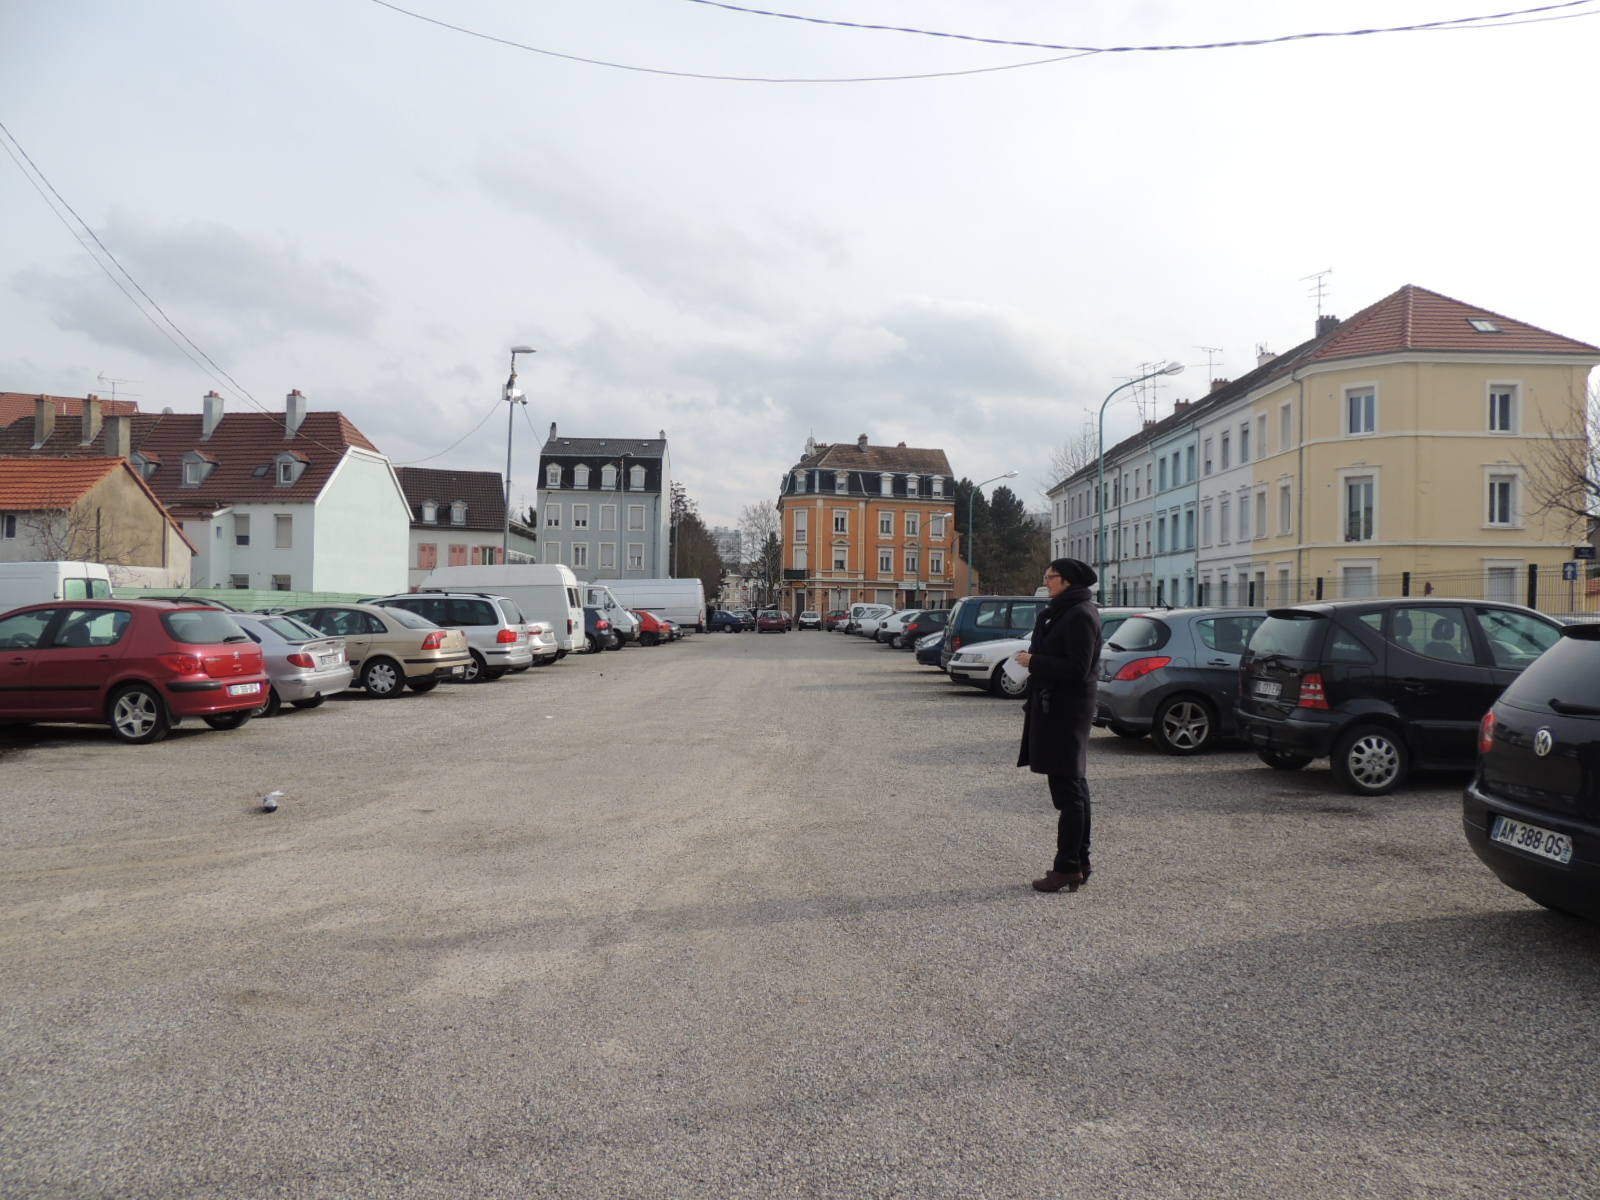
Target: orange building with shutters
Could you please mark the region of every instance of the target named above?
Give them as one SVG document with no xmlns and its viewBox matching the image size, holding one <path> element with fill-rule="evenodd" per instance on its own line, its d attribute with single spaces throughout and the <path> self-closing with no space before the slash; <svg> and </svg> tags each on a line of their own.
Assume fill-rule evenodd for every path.
<svg viewBox="0 0 1600 1200">
<path fill-rule="evenodd" d="M 965 567 L 956 554 L 955 480 L 944 450 L 870 445 L 864 433 L 853 443 L 820 444 L 808 439 L 803 458 L 788 471 L 777 503 L 783 521 L 784 575 L 781 605 L 793 613 L 811 610 L 827 613 L 862 601 L 890 604 L 896 607 L 948 607 L 965 583 Z"/>
</svg>

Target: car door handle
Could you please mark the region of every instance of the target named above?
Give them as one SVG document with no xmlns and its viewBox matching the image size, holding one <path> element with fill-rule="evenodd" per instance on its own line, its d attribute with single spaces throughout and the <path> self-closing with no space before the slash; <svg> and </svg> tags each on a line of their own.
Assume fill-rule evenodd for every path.
<svg viewBox="0 0 1600 1200">
<path fill-rule="evenodd" d="M 1209 660 L 1208 665 L 1226 667 L 1231 665 L 1228 660 L 1220 658 L 1217 659 Z"/>
<path fill-rule="evenodd" d="M 1425 694 L 1427 691 L 1427 686 L 1425 682 L 1419 679 L 1413 678 L 1407 678 L 1403 680 L 1404 688 L 1407 692 L 1415 694 Z"/>
<path fill-rule="evenodd" d="M 18 666 L 25 665 L 29 661 L 24 657 L 17 657 L 10 660 L 10 665 Z"/>
</svg>

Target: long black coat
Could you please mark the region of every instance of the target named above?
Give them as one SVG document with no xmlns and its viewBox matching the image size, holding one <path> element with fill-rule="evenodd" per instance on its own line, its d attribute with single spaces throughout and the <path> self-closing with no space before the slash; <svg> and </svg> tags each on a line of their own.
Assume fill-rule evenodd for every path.
<svg viewBox="0 0 1600 1200">
<path fill-rule="evenodd" d="M 1038 617 L 1030 645 L 1030 685 L 1018 764 L 1036 773 L 1080 779 L 1086 777 L 1087 751 L 1095 712 L 1102 639 L 1098 607 L 1091 601 L 1085 600 L 1060 608 L 1054 602 Z"/>
</svg>

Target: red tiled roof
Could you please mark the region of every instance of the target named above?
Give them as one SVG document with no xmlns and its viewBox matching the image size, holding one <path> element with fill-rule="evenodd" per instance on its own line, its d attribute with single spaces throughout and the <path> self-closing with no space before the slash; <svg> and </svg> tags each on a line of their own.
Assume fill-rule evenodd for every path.
<svg viewBox="0 0 1600 1200">
<path fill-rule="evenodd" d="M 435 526 L 452 527 L 450 505 L 457 500 L 466 502 L 465 525 L 453 527 L 486 530 L 502 530 L 504 521 L 505 503 L 501 473 L 408 467 L 396 467 L 396 473 L 411 511 L 413 525 L 425 528 L 433 527 L 422 522 L 422 504 L 430 499 L 441 507 Z"/>
<path fill-rule="evenodd" d="M 286 438 L 283 418 L 276 414 L 250 412 L 225 414 L 209 440 L 202 440 L 203 418 L 199 413 L 132 414 L 131 449 L 163 464 L 147 481 L 151 490 L 169 509 L 180 507 L 187 512 L 210 511 L 233 503 L 311 501 L 318 495 L 350 447 L 379 451 L 341 412 L 309 412 L 293 438 Z M 58 416 L 52 435 L 40 450 L 32 450 L 34 426 L 31 418 L 0 429 L 0 456 L 64 458 L 85 458 L 105 455 L 104 431 L 88 446 L 80 446 L 81 418 Z M 193 450 L 218 464 L 199 486 L 184 488 L 182 458 Z M 296 484 L 281 487 L 276 484 L 275 458 L 287 450 L 307 462 Z"/>
<path fill-rule="evenodd" d="M 858 442 L 846 442 L 817 447 L 815 453 L 801 460 L 796 467 L 875 472 L 901 472 L 928 475 L 953 476 L 952 470 L 943 449 L 928 449 L 908 448 L 903 445 L 892 447 L 868 445 L 863 451 Z"/>
<path fill-rule="evenodd" d="M 32 512 L 70 508 L 99 483 L 122 465 L 123 460 L 107 458 L 57 459 L 0 459 L 0 509 Z"/>
<path fill-rule="evenodd" d="M 0 392 L 0 427 L 22 419 L 31 419 L 35 413 L 37 400 L 43 398 L 52 402 L 58 416 L 81 416 L 85 398 L 53 396 L 34 393 Z M 137 401 L 100 399 L 102 416 L 130 415 L 139 411 Z"/>
<path fill-rule="evenodd" d="M 1403 351 L 1451 351 L 1489 354 L 1540 353 L 1600 356 L 1600 348 L 1568 338 L 1413 285 L 1407 285 L 1344 322 L 1307 357 L 1310 362 Z M 1478 331 L 1471 321 L 1489 322 L 1495 331 Z"/>
</svg>

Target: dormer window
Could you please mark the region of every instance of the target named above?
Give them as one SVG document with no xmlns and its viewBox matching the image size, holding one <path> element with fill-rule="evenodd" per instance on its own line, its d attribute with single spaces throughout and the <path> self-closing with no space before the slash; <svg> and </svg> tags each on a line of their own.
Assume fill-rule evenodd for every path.
<svg viewBox="0 0 1600 1200">
<path fill-rule="evenodd" d="M 935 476 L 931 480 L 931 495 L 934 497 L 942 497 L 943 493 L 943 478 Z"/>
<path fill-rule="evenodd" d="M 559 489 L 561 486 L 561 469 L 559 465 L 551 463 L 546 470 L 546 485 L 547 489 Z"/>
<path fill-rule="evenodd" d="M 617 467 L 608 463 L 601 468 L 601 488 L 605 490 L 615 490 L 617 486 Z"/>
<path fill-rule="evenodd" d="M 281 487 L 293 486 L 300 478 L 307 464 L 299 454 L 287 450 L 275 458 L 276 478 L 276 486 Z"/>
<path fill-rule="evenodd" d="M 422 521 L 427 524 L 433 524 L 437 523 L 438 513 L 438 505 L 436 501 L 428 500 L 423 502 L 421 507 L 422 515 Z"/>
<path fill-rule="evenodd" d="M 130 462 L 141 477 L 147 480 L 153 476 L 159 464 L 139 452 L 134 452 L 130 458 Z"/>
<path fill-rule="evenodd" d="M 849 487 L 849 476 L 848 472 L 842 471 L 835 472 L 835 490 L 837 494 L 847 494 Z"/>
<path fill-rule="evenodd" d="M 644 466 L 636 465 L 630 468 L 629 476 L 630 484 L 629 483 L 630 490 L 643 490 L 645 485 L 645 478 L 646 474 Z"/>
<path fill-rule="evenodd" d="M 918 495 L 919 481 L 919 477 L 915 475 L 908 475 L 906 478 L 906 492 L 907 496 L 914 496 Z"/>
<path fill-rule="evenodd" d="M 805 472 L 801 470 L 795 470 L 793 474 L 795 487 L 794 488 L 795 492 L 803 494 L 806 490 L 806 479 Z"/>
<path fill-rule="evenodd" d="M 459 500 L 451 503 L 451 523 L 454 525 L 465 525 L 466 520 L 467 506 L 465 501 Z"/>
<path fill-rule="evenodd" d="M 215 460 L 198 451 L 191 451 L 183 458 L 183 487 L 196 487 L 204 482 L 216 465 Z"/>
<path fill-rule="evenodd" d="M 882 473 L 880 476 L 880 494 L 886 496 L 893 496 L 893 484 L 894 478 L 891 473 Z"/>
<path fill-rule="evenodd" d="M 585 489 L 589 487 L 589 480 L 590 470 L 588 466 L 580 464 L 574 468 L 574 488 Z"/>
</svg>

